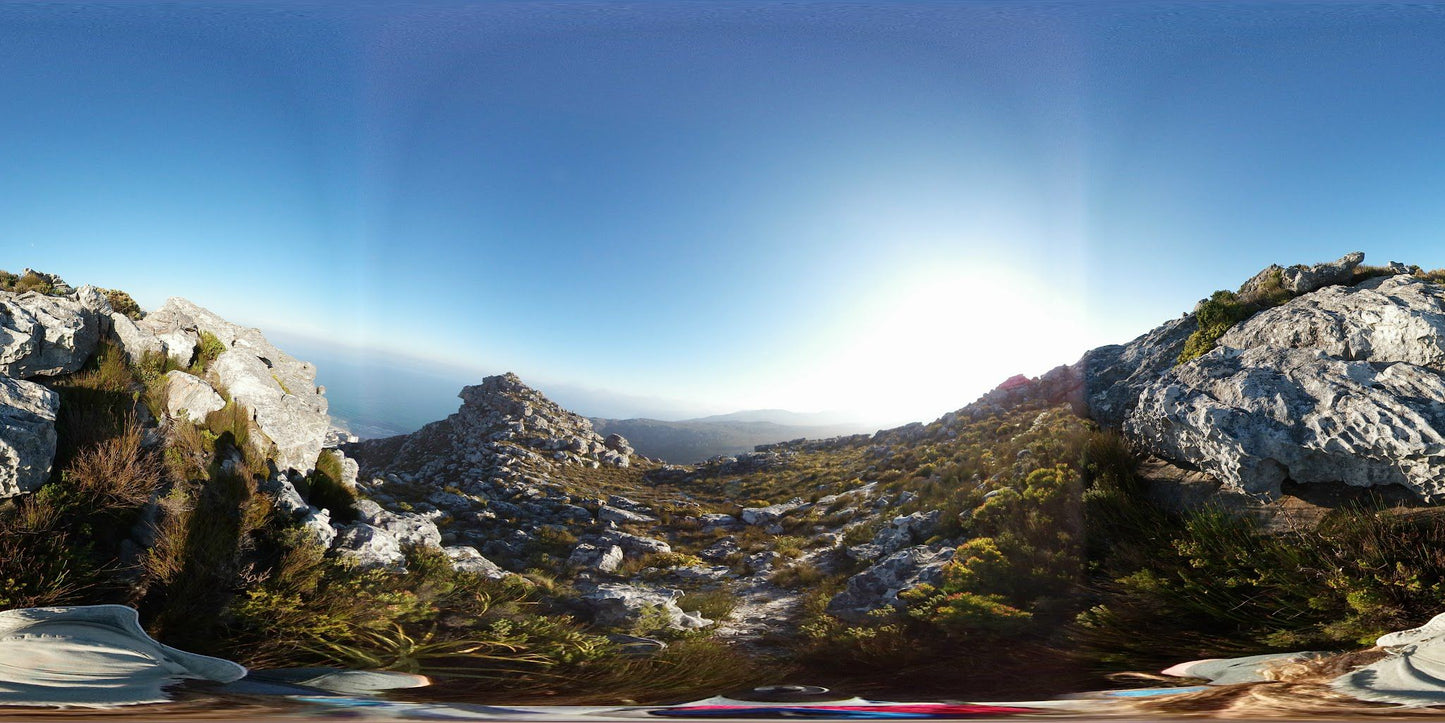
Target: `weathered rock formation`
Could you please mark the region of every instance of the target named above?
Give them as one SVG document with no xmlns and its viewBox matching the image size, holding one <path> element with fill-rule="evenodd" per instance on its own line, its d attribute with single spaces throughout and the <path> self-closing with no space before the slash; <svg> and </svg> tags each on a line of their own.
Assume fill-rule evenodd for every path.
<svg viewBox="0 0 1445 723">
<path fill-rule="evenodd" d="M 0 497 L 8 497 L 38 489 L 49 478 L 57 440 L 54 424 L 59 407 L 59 397 L 56 393 L 37 384 L 0 376 Z"/>
<path fill-rule="evenodd" d="M 1401 484 L 1431 502 L 1445 498 L 1445 313 L 1445 288 L 1410 275 L 1368 279 L 1356 286 L 1324 288 L 1257 315 L 1230 330 L 1211 353 L 1171 369 L 1145 387 L 1124 426 L 1126 433 L 1158 456 L 1199 467 L 1233 488 L 1275 497 L 1286 480 L 1302 483 L 1335 482 L 1358 486 Z"/>
<path fill-rule="evenodd" d="M 316 369 L 311 363 L 299 361 L 272 345 L 259 330 L 234 324 L 183 298 L 171 298 L 160 308 L 134 323 L 111 316 L 117 342 L 132 360 L 148 351 L 165 353 L 183 365 L 190 365 L 199 353 L 203 333 L 213 334 L 224 348 L 207 369 L 207 380 L 215 389 L 224 390 L 236 402 L 247 408 L 260 431 L 275 444 L 277 466 L 303 473 L 313 470 L 331 423 L 323 388 L 316 386 Z"/>
<path fill-rule="evenodd" d="M 52 376 L 77 371 L 93 353 L 104 331 L 109 328 L 111 309 L 104 296 L 93 287 L 86 286 L 69 296 L 48 296 L 33 292 L 18 294 L 0 292 L 0 375 L 23 379 L 41 376 Z"/>
</svg>

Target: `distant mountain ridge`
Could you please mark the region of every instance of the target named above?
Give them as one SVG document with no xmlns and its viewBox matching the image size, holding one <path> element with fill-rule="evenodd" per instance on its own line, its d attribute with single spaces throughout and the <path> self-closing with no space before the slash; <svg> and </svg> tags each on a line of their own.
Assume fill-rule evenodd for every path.
<svg viewBox="0 0 1445 723">
<path fill-rule="evenodd" d="M 855 423 L 811 424 L 789 424 L 772 420 L 804 420 L 822 417 L 827 414 L 802 414 L 777 410 L 752 410 L 691 420 L 669 421 L 640 418 L 623 420 L 600 418 L 589 418 L 599 434 L 619 434 L 629 440 L 639 454 L 677 464 L 695 463 L 720 455 L 734 455 L 751 451 L 755 446 L 805 438 L 818 439 L 874 431 L 864 425 Z"/>
<path fill-rule="evenodd" d="M 845 427 L 861 429 L 867 426 L 840 413 L 829 412 L 800 413 L 781 409 L 755 409 L 682 420 L 682 422 L 700 422 L 704 423 L 727 422 L 766 422 L 782 426 Z"/>
</svg>

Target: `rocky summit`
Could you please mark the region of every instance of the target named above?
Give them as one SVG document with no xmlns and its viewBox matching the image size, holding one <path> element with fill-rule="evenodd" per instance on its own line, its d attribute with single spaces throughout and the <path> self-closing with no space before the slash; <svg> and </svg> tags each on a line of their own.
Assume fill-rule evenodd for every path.
<svg viewBox="0 0 1445 723">
<path fill-rule="evenodd" d="M 827 681 L 860 674 L 919 681 L 919 660 L 949 659 L 961 645 L 986 649 L 1003 671 L 1033 670 L 1009 636 L 1099 660 L 1138 662 L 1137 628 L 1191 646 L 1224 624 L 1210 611 L 1229 610 L 1227 627 L 1284 619 L 1257 600 L 1308 600 L 1289 615 L 1310 629 L 1255 630 L 1266 645 L 1339 646 L 1364 637 L 1375 619 L 1337 621 L 1362 600 L 1405 599 L 1436 584 L 1416 574 L 1388 591 L 1353 588 L 1355 577 L 1393 586 L 1375 573 L 1339 577 L 1349 565 L 1404 571 L 1381 551 L 1398 531 L 1328 538 L 1359 526 L 1311 525 L 1365 498 L 1421 508 L 1445 500 L 1445 276 L 1401 264 L 1365 266 L 1358 252 L 1329 263 L 1271 267 L 1126 343 L 1097 348 L 1036 378 L 1016 376 L 940 419 L 864 434 L 789 441 L 686 465 L 651 459 L 508 372 L 460 389 L 458 411 L 409 434 L 358 442 L 333 426 L 315 367 L 189 300 L 174 298 L 147 314 L 120 292 L 71 286 L 56 277 L 0 275 L 0 498 L 0 552 L 0 578 L 19 581 L 0 593 L 32 604 L 84 601 L 86 593 L 45 583 L 74 573 L 63 566 L 92 555 L 95 590 L 126 592 L 158 630 L 187 630 L 193 601 L 258 650 L 320 650 L 314 631 L 365 629 L 345 642 L 358 651 L 395 631 L 522 650 L 527 635 L 555 635 L 531 648 L 548 663 L 693 654 L 703 642 L 738 659 L 701 670 L 759 671 L 778 659 Z M 101 532 L 83 555 L 52 558 L 67 525 Z M 1297 568 L 1302 580 L 1263 596 L 1258 591 Z M 1229 604 L 1192 604 L 1188 597 L 1204 587 Z M 1434 549 L 1440 538 L 1425 536 L 1399 549 Z M 1191 647 L 1200 657 L 1241 646 Z"/>
</svg>

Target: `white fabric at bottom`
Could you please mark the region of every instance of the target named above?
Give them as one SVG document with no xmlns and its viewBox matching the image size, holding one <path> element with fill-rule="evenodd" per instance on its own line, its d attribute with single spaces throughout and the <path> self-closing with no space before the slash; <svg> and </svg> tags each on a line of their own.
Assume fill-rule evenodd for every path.
<svg viewBox="0 0 1445 723">
<path fill-rule="evenodd" d="M 246 676 L 246 668 L 230 661 L 184 652 L 159 643 L 144 633 L 134 609 L 118 605 L 18 609 L 0 612 L 0 706 L 56 706 L 107 707 L 167 701 L 163 687 L 187 678 L 230 682 Z"/>
</svg>

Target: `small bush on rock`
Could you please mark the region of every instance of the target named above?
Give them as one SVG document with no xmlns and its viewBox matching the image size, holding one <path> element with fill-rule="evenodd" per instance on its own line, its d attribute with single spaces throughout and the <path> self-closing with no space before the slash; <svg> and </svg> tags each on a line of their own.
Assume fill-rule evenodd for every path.
<svg viewBox="0 0 1445 723">
<path fill-rule="evenodd" d="M 136 301 L 125 291 L 111 289 L 100 289 L 110 304 L 113 311 L 120 313 L 133 320 L 139 320 L 144 317 L 144 312 Z"/>
</svg>

